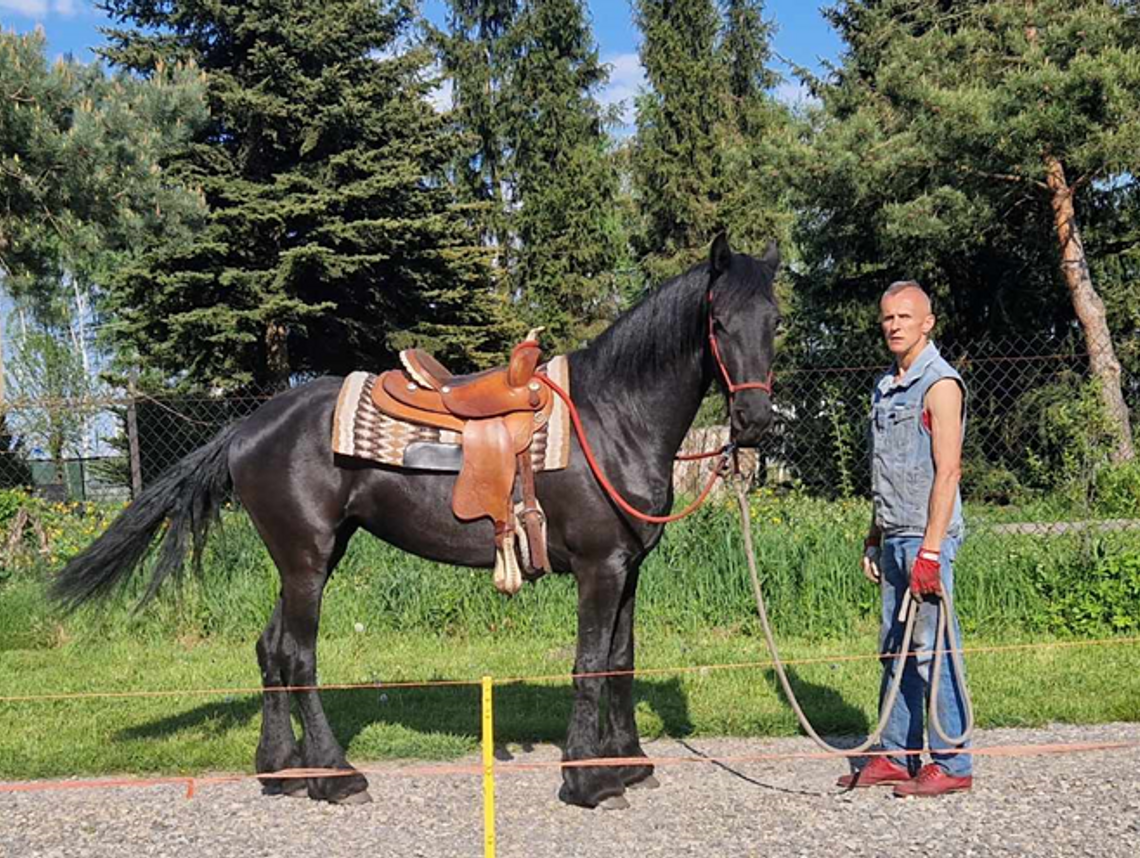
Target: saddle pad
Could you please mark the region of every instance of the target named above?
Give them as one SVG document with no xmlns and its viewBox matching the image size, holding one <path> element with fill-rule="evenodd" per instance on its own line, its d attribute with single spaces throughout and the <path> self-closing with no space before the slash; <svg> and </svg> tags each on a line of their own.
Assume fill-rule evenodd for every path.
<svg viewBox="0 0 1140 858">
<path fill-rule="evenodd" d="M 461 447 L 461 433 L 392 418 L 378 410 L 372 400 L 371 391 L 379 376 L 363 370 L 349 374 L 342 385 L 333 419 L 332 450 L 337 454 L 366 459 L 397 467 L 405 467 L 405 454 L 411 444 L 434 444 Z M 569 464 L 571 427 L 568 409 L 556 395 L 550 420 L 535 430 L 531 451 L 535 471 L 563 469 Z M 544 372 L 564 390 L 569 386 L 569 366 L 565 356 L 557 356 L 537 371 Z"/>
</svg>

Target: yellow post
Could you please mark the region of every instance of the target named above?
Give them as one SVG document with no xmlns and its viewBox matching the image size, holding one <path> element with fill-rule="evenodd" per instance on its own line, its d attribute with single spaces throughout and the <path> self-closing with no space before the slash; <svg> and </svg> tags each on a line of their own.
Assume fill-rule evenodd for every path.
<svg viewBox="0 0 1140 858">
<path fill-rule="evenodd" d="M 483 676 L 482 681 L 482 731 L 483 753 L 484 815 L 485 836 L 484 841 L 484 858 L 495 858 L 495 805 L 494 782 L 494 740 L 493 717 L 493 684 L 491 676 Z"/>
</svg>

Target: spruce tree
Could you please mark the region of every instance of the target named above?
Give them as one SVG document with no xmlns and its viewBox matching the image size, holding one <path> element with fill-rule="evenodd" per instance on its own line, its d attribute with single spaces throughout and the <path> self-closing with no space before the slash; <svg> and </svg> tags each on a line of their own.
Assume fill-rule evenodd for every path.
<svg viewBox="0 0 1140 858">
<path fill-rule="evenodd" d="M 727 228 L 737 248 L 761 252 L 768 239 L 788 234 L 788 208 L 782 200 L 781 152 L 792 129 L 787 109 L 775 102 L 769 90 L 779 79 L 767 68 L 771 25 L 764 20 L 761 0 L 726 0 L 723 6 L 714 0 L 637 0 L 634 13 L 644 36 L 641 51 L 648 87 L 637 103 L 637 132 L 633 154 L 635 191 L 644 227 L 634 245 L 650 282 L 677 273 L 701 257 L 716 231 Z"/>
<path fill-rule="evenodd" d="M 784 245 L 784 257 L 789 259 L 791 249 L 788 243 L 793 215 L 787 198 L 789 154 L 800 128 L 788 107 L 776 100 L 771 91 L 781 82 L 780 76 L 769 68 L 772 55 L 770 44 L 775 25 L 764 19 L 764 0 L 725 0 L 719 56 L 727 71 L 729 100 L 728 111 L 720 141 L 723 195 L 719 204 L 718 220 L 730 232 L 735 247 L 754 252 L 763 252 L 768 241 L 776 238 Z"/>
<path fill-rule="evenodd" d="M 1120 369 L 1101 297 L 1094 285 L 1082 235 L 1082 219 L 1135 174 L 1140 143 L 1140 47 L 1135 6 L 1094 0 L 1029 0 L 1025 2 L 902 0 L 886 3 L 847 0 L 830 13 L 849 48 L 832 82 L 818 88 L 826 107 L 823 131 L 808 152 L 800 172 L 803 205 L 812 215 L 802 221 L 801 242 L 809 263 L 804 278 L 820 288 L 819 305 L 847 306 L 847 294 L 868 301 L 889 279 L 918 277 L 941 295 L 949 330 L 1048 332 L 1078 320 L 1107 409 L 1121 431 L 1116 459 L 1132 458 L 1128 411 L 1121 394 Z"/>
<path fill-rule="evenodd" d="M 614 272 L 621 251 L 622 233 L 616 210 L 617 174 L 605 131 L 606 118 L 594 95 L 606 79 L 606 69 L 599 63 L 582 0 L 529 0 L 513 34 L 518 54 L 510 80 L 507 125 L 513 208 L 510 221 L 516 246 L 510 275 L 511 291 L 526 321 L 547 326 L 546 341 L 559 350 L 580 347 L 616 315 L 618 298 Z"/>
<path fill-rule="evenodd" d="M 717 42 L 722 24 L 715 0 L 635 0 L 635 18 L 642 33 L 640 56 L 646 74 L 647 90 L 637 100 L 637 132 L 634 159 L 636 190 L 645 232 L 634 242 L 650 282 L 675 274 L 700 258 L 701 250 L 721 226 L 717 207 L 724 190 L 721 139 L 729 113 L 727 66 L 718 57 Z"/>
<path fill-rule="evenodd" d="M 430 32 L 445 74 L 451 85 L 452 121 L 465 140 L 454 156 L 455 178 L 465 199 L 478 205 L 473 216 L 486 243 L 494 247 L 500 270 L 509 264 L 511 244 L 506 218 L 504 187 L 507 183 L 506 92 L 516 55 L 517 44 L 512 34 L 520 8 L 520 0 L 446 0 L 448 9 L 446 32 L 433 28 Z"/>
<path fill-rule="evenodd" d="M 253 4 L 231 0 L 107 0 L 106 8 L 121 27 L 109 31 L 108 59 L 131 70 L 150 75 L 160 62 L 193 59 L 207 74 L 210 122 L 192 145 L 169 168 L 202 188 L 210 215 L 201 229 L 184 240 L 151 247 L 141 262 L 123 269 L 115 282 L 114 299 L 125 325 L 119 334 L 136 349 L 143 364 L 194 383 L 223 388 L 280 388 L 296 375 L 382 366 L 401 348 L 417 342 L 460 367 L 489 362 L 501 351 L 497 300 L 490 287 L 486 261 L 444 176 L 457 144 L 430 103 L 429 50 L 405 44 L 415 7 L 401 0 L 274 0 Z"/>
</svg>

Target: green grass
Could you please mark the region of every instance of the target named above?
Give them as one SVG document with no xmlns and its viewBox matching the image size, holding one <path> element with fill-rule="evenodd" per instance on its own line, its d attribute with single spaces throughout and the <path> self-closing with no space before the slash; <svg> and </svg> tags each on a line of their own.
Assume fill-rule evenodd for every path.
<svg viewBox="0 0 1140 858">
<path fill-rule="evenodd" d="M 66 644 L 56 649 L 0 652 L 0 696 L 106 691 L 175 690 L 171 696 L 0 703 L 0 777 L 7 779 L 115 773 L 191 773 L 250 770 L 260 722 L 259 695 L 245 692 L 259 683 L 251 644 L 228 641 L 120 641 L 100 646 Z M 714 665 L 766 662 L 767 655 L 758 639 L 715 631 L 692 637 L 673 633 L 644 635 L 639 643 L 639 668 L 664 670 L 637 679 L 637 719 L 644 737 L 796 735 L 795 719 L 777 691 L 774 675 L 765 667 L 718 669 Z M 974 654 L 967 661 L 980 727 L 1039 725 L 1054 721 L 1085 723 L 1140 719 L 1140 644 L 1036 649 Z M 482 674 L 505 677 L 569 676 L 572 662 L 571 640 L 456 638 L 392 633 L 364 634 L 321 640 L 322 684 L 478 679 Z M 352 759 L 359 761 L 395 758 L 450 759 L 475 749 L 480 728 L 479 688 L 472 686 L 327 691 L 323 696 L 330 721 Z M 793 666 L 794 684 L 814 722 L 824 731 L 851 733 L 867 730 L 875 716 L 878 663 L 872 659 Z M 570 714 L 571 692 L 568 680 L 530 680 L 496 688 L 496 740 L 501 743 L 562 740 Z M 874 633 L 824 643 L 786 642 L 782 654 L 786 660 L 873 652 Z M 227 693 L 194 695 L 194 689 L 235 689 Z M 709 670 L 676 670 L 711 665 Z M 970 647 L 994 642 L 973 640 Z"/>
<path fill-rule="evenodd" d="M 44 582 L 105 523 L 102 518 L 57 511 L 47 527 L 55 536 L 49 557 L 27 553 L 0 577 L 0 650 L 54 646 L 61 639 L 109 640 L 122 635 L 153 640 L 187 637 L 246 639 L 263 626 L 278 592 L 277 573 L 244 513 L 227 513 L 225 529 L 209 543 L 203 580 L 190 582 L 179 596 L 168 586 L 163 598 L 138 615 L 131 612 L 147 581 L 144 569 L 115 600 L 63 621 L 43 598 Z M 969 520 L 974 523 L 956 565 L 956 601 L 966 631 L 986 635 L 1020 633 L 1096 636 L 1140 633 L 1140 532 L 1012 535 L 989 527 L 985 510 L 975 510 Z M 391 548 L 365 534 L 357 534 L 327 589 L 321 627 L 333 638 L 351 634 L 358 622 L 371 632 L 421 630 L 429 634 L 565 636 L 574 631 L 574 582 L 563 576 L 550 577 L 508 601 L 493 591 L 487 572 L 441 567 Z M 856 568 L 867 514 L 864 502 L 823 500 L 761 492 L 752 503 L 757 558 L 770 606 L 782 634 L 815 640 L 847 635 L 877 615 L 877 595 Z M 722 499 L 667 529 L 665 538 L 644 564 L 638 594 L 641 628 L 692 634 L 715 627 L 755 632 L 756 618 L 733 505 Z"/>
<path fill-rule="evenodd" d="M 146 583 L 145 571 L 109 602 L 66 618 L 44 599 L 45 581 L 107 524 L 112 510 L 43 505 L 39 510 L 51 544 L 45 557 L 29 549 L 0 570 L 0 697 L 58 692 L 171 689 L 180 694 L 155 698 L 0 703 L 0 778 L 124 772 L 187 773 L 213 769 L 248 770 L 257 741 L 259 696 L 243 691 L 259 683 L 252 646 L 277 597 L 277 573 L 244 514 L 227 512 L 224 532 L 210 542 L 201 579 L 192 579 L 136 614 L 132 610 Z M 1140 719 L 1140 647 L 1125 640 L 1140 633 L 1140 533 L 1003 535 L 985 523 L 1008 515 L 977 508 L 968 517 L 975 524 L 956 564 L 956 601 L 969 646 L 1030 640 L 1041 644 L 1117 635 L 1120 644 L 974 655 L 969 661 L 980 725 L 991 726 Z M 576 585 L 566 576 L 549 577 L 508 600 L 494 592 L 487 572 L 438 567 L 361 535 L 354 539 L 325 594 L 320 643 L 322 684 L 544 675 L 568 676 L 573 660 Z M 760 572 L 786 659 L 873 652 L 878 599 L 856 568 L 867 515 L 866 503 L 758 493 L 752 513 Z M 643 567 L 638 596 L 638 667 L 668 669 L 765 660 L 733 506 L 723 499 L 667 529 L 665 538 Z M 465 687 L 353 691 L 326 692 L 330 720 L 353 759 L 449 758 L 474 748 L 479 729 L 478 688 Z M 767 669 L 650 673 L 638 679 L 637 717 L 644 735 L 792 735 L 797 728 Z M 872 661 L 802 666 L 795 671 L 807 708 L 824 731 L 855 732 L 868 728 L 876 707 L 877 665 Z M 570 712 L 570 684 L 560 681 L 510 684 L 497 689 L 497 738 L 504 742 L 562 740 Z M 184 692 L 208 688 L 236 689 L 230 694 L 194 696 Z"/>
</svg>

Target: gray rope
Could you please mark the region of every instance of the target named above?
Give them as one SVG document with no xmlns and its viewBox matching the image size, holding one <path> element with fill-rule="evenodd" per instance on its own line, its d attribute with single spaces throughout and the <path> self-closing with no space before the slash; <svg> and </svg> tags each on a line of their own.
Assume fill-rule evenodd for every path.
<svg viewBox="0 0 1140 858">
<path fill-rule="evenodd" d="M 831 745 L 816 732 L 800 705 L 788 679 L 774 638 L 757 572 L 751 529 L 751 517 L 743 481 L 734 480 L 740 510 L 745 551 L 754 594 L 763 632 L 781 687 L 803 730 L 819 747 L 830 753 L 845 755 L 858 754 L 868 750 L 879 741 L 900 690 L 905 664 L 896 665 L 895 673 L 881 708 L 879 721 L 865 742 L 852 749 Z M 959 745 L 967 741 L 973 730 L 973 709 L 961 661 L 960 646 L 951 651 L 955 668 L 958 672 L 967 715 L 966 729 L 961 736 L 954 739 L 947 737 L 937 716 L 936 703 L 939 684 L 938 677 L 944 653 L 936 644 L 933 668 L 935 672 L 930 695 L 930 719 L 932 727 L 947 744 Z M 903 606 L 906 616 L 903 637 L 898 655 L 892 656 L 904 662 L 909 652 L 918 609 L 918 601 L 906 599 Z M 939 612 L 938 641 L 942 640 L 947 633 L 946 615 L 953 612 L 952 600 L 945 594 L 945 604 Z"/>
</svg>

